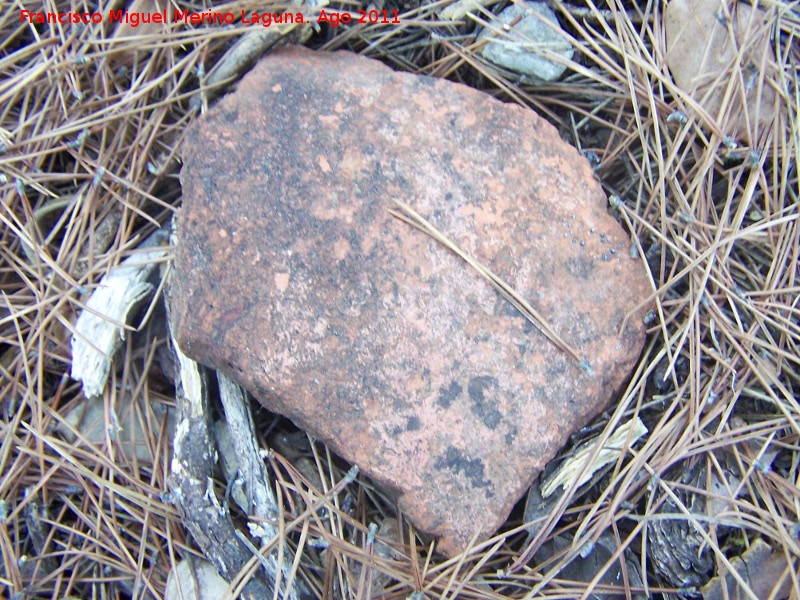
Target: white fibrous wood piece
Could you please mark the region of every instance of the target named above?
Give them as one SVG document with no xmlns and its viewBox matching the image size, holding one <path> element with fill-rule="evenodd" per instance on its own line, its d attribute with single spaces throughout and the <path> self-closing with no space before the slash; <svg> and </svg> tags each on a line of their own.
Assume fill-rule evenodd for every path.
<svg viewBox="0 0 800 600">
<path fill-rule="evenodd" d="M 174 337 L 170 339 L 179 362 L 180 384 L 189 409 L 188 414 L 192 417 L 200 417 L 203 413 L 203 383 L 199 366 L 196 362 L 186 356 L 180 349 Z"/>
<path fill-rule="evenodd" d="M 581 447 L 550 477 L 543 484 L 541 489 L 542 497 L 547 498 L 555 492 L 559 486 L 564 490 L 568 489 L 575 479 L 580 475 L 576 488 L 589 481 L 595 472 L 618 459 L 622 451 L 630 447 L 641 437 L 649 431 L 639 418 L 635 418 L 620 425 L 597 452 L 591 465 L 585 468 L 583 467 L 596 450 L 594 441 L 587 443 Z"/>
<path fill-rule="evenodd" d="M 161 247 L 129 257 L 104 277 L 89 299 L 76 324 L 76 333 L 72 339 L 72 378 L 81 381 L 87 397 L 99 396 L 102 392 L 108 377 L 112 359 L 124 339 L 125 333 L 124 325 L 130 312 L 153 290 L 153 285 L 146 281 L 158 263 L 166 254 L 166 248 Z"/>
</svg>

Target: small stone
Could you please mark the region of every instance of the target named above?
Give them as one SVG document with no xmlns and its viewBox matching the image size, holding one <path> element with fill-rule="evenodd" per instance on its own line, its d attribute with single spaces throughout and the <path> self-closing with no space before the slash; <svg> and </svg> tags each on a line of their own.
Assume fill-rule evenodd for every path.
<svg viewBox="0 0 800 600">
<path fill-rule="evenodd" d="M 503 26 L 495 23 L 493 28 L 487 27 L 479 34 L 478 41 L 487 40 L 481 51 L 481 56 L 497 65 L 518 73 L 531 76 L 542 81 L 555 81 L 567 70 L 565 65 L 547 58 L 547 53 L 558 54 L 571 61 L 574 52 L 573 47 L 562 32 L 555 14 L 544 2 L 523 2 L 518 4 L 513 4 L 502 11 L 497 17 L 500 23 L 511 26 L 511 32 L 495 33 L 496 29 Z"/>
<path fill-rule="evenodd" d="M 277 51 L 260 62 L 231 93 L 189 127 L 183 149 L 183 207 L 179 219 L 171 309 L 177 341 L 187 355 L 226 374 L 252 392 L 268 408 L 286 416 L 363 471 L 397 499 L 400 510 L 420 529 L 439 536 L 438 551 L 451 556 L 465 549 L 476 532 L 482 540 L 497 531 L 534 478 L 572 434 L 605 408 L 635 365 L 644 343 L 643 311 L 635 309 L 651 292 L 643 265 L 635 261 L 600 262 L 601 246 L 595 235 L 579 253 L 557 224 L 572 217 L 582 227 L 601 226 L 615 245 L 627 235 L 606 210 L 606 198 L 585 159 L 560 139 L 557 130 L 529 110 L 501 102 L 458 83 L 394 72 L 379 62 L 345 52 L 325 53 L 294 47 Z M 425 234 L 387 213 L 394 199 L 402 200 L 525 297 L 592 368 L 588 369 L 553 345 L 464 261 Z"/>
</svg>

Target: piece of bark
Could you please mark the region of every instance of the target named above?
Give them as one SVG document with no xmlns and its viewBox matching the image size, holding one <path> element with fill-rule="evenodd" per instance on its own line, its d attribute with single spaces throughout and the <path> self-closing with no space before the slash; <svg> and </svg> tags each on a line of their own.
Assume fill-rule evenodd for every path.
<svg viewBox="0 0 800 600">
<path fill-rule="evenodd" d="M 730 573 L 716 576 L 701 590 L 704 600 L 749 600 L 754 596 L 759 599 L 764 598 L 773 598 L 777 600 L 784 600 L 789 597 L 793 584 L 792 575 L 788 570 L 790 568 L 785 551 L 773 550 L 763 539 L 756 539 L 746 552 L 730 561 L 739 578 Z M 749 588 L 746 592 L 739 580 Z"/>
<path fill-rule="evenodd" d="M 212 481 L 214 446 L 211 436 L 209 422 L 207 386 L 199 365 L 181 353 L 173 341 L 180 368 L 180 380 L 176 382 L 176 401 L 178 409 L 178 419 L 169 482 L 173 501 L 181 516 L 184 524 L 208 560 L 214 565 L 221 576 L 230 581 L 244 568 L 253 556 L 252 552 L 237 538 L 236 529 L 227 510 L 223 509 L 216 496 Z M 273 582 L 268 582 L 259 569 L 244 588 L 244 596 L 256 599 L 273 597 Z"/>
<path fill-rule="evenodd" d="M 549 565 L 544 568 L 547 578 L 552 577 L 571 582 L 581 582 L 590 583 L 603 571 L 593 591 L 583 597 L 589 600 L 646 600 L 647 596 L 642 593 L 632 593 L 628 596 L 630 588 L 643 589 L 643 584 L 639 567 L 634 553 L 628 547 L 622 554 L 622 560 L 618 559 L 611 563 L 607 569 L 603 570 L 606 564 L 618 550 L 617 542 L 613 534 L 607 531 L 592 545 L 575 552 L 573 538 L 568 535 L 558 535 L 540 547 L 534 557 L 537 565 L 548 561 L 561 561 L 564 565 L 557 567 Z M 562 555 L 571 555 L 571 558 L 563 559 Z"/>
<path fill-rule="evenodd" d="M 260 536 L 263 544 L 267 544 L 280 533 L 277 527 L 269 523 L 278 521 L 279 513 L 275 497 L 269 485 L 269 478 L 256 442 L 255 431 L 247 397 L 244 391 L 234 382 L 218 372 L 217 377 L 220 395 L 226 418 L 226 424 L 229 429 L 230 441 L 234 449 L 239 471 L 244 479 L 246 496 L 249 506 L 244 510 L 260 519 Z M 283 551 L 283 563 L 279 566 L 277 562 L 277 549 L 265 558 L 264 564 L 269 576 L 276 581 L 278 570 L 282 572 L 282 597 L 290 600 L 299 597 L 296 587 L 302 585 L 296 580 L 289 580 L 294 555 L 286 546 Z M 292 585 L 288 593 L 284 587 L 287 581 Z"/>
</svg>

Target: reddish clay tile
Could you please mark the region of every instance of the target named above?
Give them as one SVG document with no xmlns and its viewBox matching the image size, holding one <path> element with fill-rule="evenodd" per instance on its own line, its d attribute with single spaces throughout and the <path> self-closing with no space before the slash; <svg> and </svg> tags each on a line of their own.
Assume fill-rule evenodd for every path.
<svg viewBox="0 0 800 600">
<path fill-rule="evenodd" d="M 502 103 L 460 84 L 394 72 L 378 62 L 345 52 L 324 53 L 294 47 L 273 53 L 191 128 L 184 145 L 183 192 L 173 290 L 173 311 L 178 341 L 186 354 L 235 378 L 270 409 L 289 417 L 396 495 L 401 510 L 421 529 L 441 537 L 438 549 L 449 556 L 463 550 L 475 533 L 485 539 L 501 525 L 536 475 L 573 432 L 601 412 L 628 376 L 645 342 L 641 314 L 636 308 L 650 292 L 641 262 L 630 258 L 627 234 L 606 211 L 606 199 L 587 162 L 560 139 L 555 129 L 529 110 Z M 538 332 L 463 261 L 431 239 L 385 212 L 395 197 L 409 203 L 441 231 L 517 289 L 594 368 L 591 376 Z"/>
</svg>

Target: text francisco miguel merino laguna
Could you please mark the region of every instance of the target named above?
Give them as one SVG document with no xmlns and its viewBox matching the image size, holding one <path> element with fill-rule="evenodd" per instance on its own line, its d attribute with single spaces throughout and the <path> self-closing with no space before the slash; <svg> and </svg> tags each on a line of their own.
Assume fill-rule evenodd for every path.
<svg viewBox="0 0 800 600">
<path fill-rule="evenodd" d="M 103 14 L 98 12 L 86 13 L 69 11 L 65 12 L 37 12 L 20 9 L 19 23 L 44 24 L 54 23 L 69 24 L 79 24 L 102 23 Z M 141 24 L 158 23 L 167 25 L 169 13 L 166 8 L 159 12 L 131 12 L 126 9 L 109 11 L 108 20 L 112 23 L 125 23 L 135 27 Z M 180 22 L 194 24 L 231 24 L 237 21 L 236 16 L 230 12 L 218 12 L 210 10 L 195 13 L 175 9 L 172 14 L 172 22 Z M 306 23 L 304 15 L 299 12 L 269 13 L 247 13 L 241 10 L 241 24 L 259 24 L 266 28 L 273 24 Z M 371 10 L 373 11 L 359 11 L 359 22 L 381 23 L 398 23 L 397 9 L 392 12 Z M 317 22 L 328 22 L 335 27 L 341 22 L 346 23 L 350 22 L 352 17 L 347 13 L 339 14 L 335 12 L 328 14 L 323 10 L 317 17 Z"/>
</svg>

